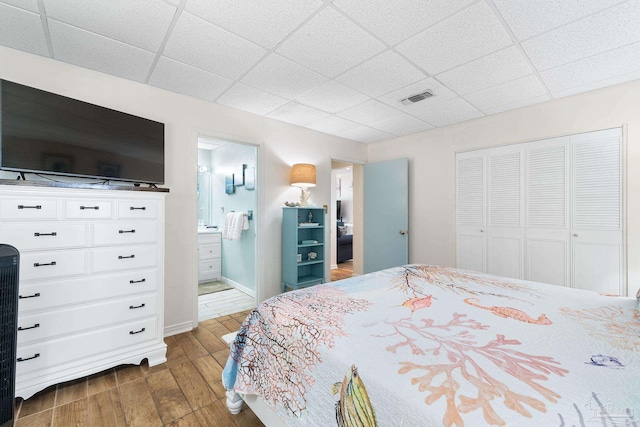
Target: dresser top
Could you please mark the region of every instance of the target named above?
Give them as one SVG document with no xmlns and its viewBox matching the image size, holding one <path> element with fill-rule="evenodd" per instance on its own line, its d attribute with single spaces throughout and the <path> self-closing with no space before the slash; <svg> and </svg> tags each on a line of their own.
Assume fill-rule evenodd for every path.
<svg viewBox="0 0 640 427">
<path fill-rule="evenodd" d="M 131 191 L 154 192 L 168 193 L 170 189 L 145 186 L 110 185 L 102 184 L 71 182 L 47 181 L 40 181 L 32 180 L 28 181 L 7 179 L 0 179 L 0 185 L 5 185 L 25 187 L 68 188 L 99 190 L 114 190 Z"/>
</svg>

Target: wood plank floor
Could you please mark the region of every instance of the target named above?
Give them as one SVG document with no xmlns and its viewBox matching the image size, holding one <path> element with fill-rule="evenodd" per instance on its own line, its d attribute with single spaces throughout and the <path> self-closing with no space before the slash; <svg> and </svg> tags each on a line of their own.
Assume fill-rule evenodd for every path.
<svg viewBox="0 0 640 427">
<path fill-rule="evenodd" d="M 68 427 L 72 426 L 125 427 L 131 426 L 152 427 L 168 426 L 177 427 L 259 427 L 264 425 L 245 404 L 239 415 L 230 415 L 225 403 L 225 391 L 221 381 L 221 374 L 229 352 L 228 345 L 220 338 L 226 334 L 237 331 L 249 310 L 201 322 L 193 331 L 165 338 L 168 347 L 166 363 L 152 367 L 146 365 L 125 365 L 77 380 L 52 386 L 26 400 L 16 399 L 16 427 Z"/>
<path fill-rule="evenodd" d="M 353 261 L 349 261 L 338 264 L 336 269 L 331 269 L 331 281 L 335 281 L 344 279 L 349 278 L 353 276 Z"/>
</svg>

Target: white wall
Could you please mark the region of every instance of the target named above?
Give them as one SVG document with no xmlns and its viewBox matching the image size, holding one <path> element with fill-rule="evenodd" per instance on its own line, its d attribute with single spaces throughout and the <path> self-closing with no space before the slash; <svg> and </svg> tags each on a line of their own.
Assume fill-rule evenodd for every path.
<svg viewBox="0 0 640 427">
<path fill-rule="evenodd" d="M 165 327 L 174 333 L 191 327 L 196 318 L 197 248 L 196 218 L 197 134 L 202 134 L 255 143 L 259 146 L 259 173 L 257 179 L 265 192 L 259 197 L 258 230 L 258 298 L 262 299 L 279 293 L 281 274 L 281 209 L 285 200 L 296 201 L 299 196 L 299 190 L 289 185 L 289 168 L 294 163 L 308 162 L 317 165 L 318 186 L 312 192 L 315 203 L 319 205 L 328 204 L 330 200 L 330 186 L 331 158 L 346 158 L 361 162 L 366 159 L 366 146 L 362 144 L 156 88 L 7 48 L 0 47 L 0 78 L 27 85 L 165 123 L 165 161 L 166 187 L 171 188 L 166 200 L 165 255 Z"/>
<path fill-rule="evenodd" d="M 438 264 L 448 266 L 455 266 L 454 210 L 455 192 L 455 152 L 579 133 L 627 125 L 627 194 L 628 294 L 634 295 L 640 285 L 640 82 L 635 81 L 482 118 L 374 144 L 368 146 L 370 162 L 408 156 L 410 164 L 410 262 Z"/>
</svg>

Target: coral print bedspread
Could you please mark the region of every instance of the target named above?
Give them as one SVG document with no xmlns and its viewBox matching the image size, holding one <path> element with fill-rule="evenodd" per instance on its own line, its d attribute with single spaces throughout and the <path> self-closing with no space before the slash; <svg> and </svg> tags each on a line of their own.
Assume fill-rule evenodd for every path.
<svg viewBox="0 0 640 427">
<path fill-rule="evenodd" d="M 493 425 L 526 426 L 640 426 L 640 317 L 636 300 L 454 269 L 422 265 L 410 265 L 276 296 L 259 305 L 245 320 L 234 343 L 223 376 L 226 387 L 241 393 L 261 395 L 283 418 L 283 424 L 294 426 L 470 426 Z"/>
</svg>

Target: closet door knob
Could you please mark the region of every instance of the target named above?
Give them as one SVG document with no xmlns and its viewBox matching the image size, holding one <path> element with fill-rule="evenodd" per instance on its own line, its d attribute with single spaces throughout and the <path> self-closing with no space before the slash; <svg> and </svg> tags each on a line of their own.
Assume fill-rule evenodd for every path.
<svg viewBox="0 0 640 427">
<path fill-rule="evenodd" d="M 406 231 L 405 230 L 401 230 L 400 229 L 399 234 L 404 235 L 406 234 Z"/>
<path fill-rule="evenodd" d="M 578 234 L 573 234 L 573 237 L 578 237 Z"/>
<path fill-rule="evenodd" d="M 480 229 L 480 232 L 482 233 L 485 231 L 482 229 Z"/>
</svg>

